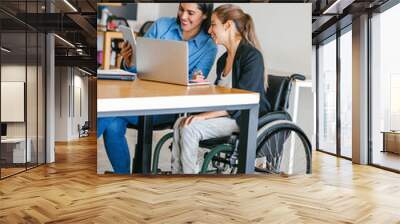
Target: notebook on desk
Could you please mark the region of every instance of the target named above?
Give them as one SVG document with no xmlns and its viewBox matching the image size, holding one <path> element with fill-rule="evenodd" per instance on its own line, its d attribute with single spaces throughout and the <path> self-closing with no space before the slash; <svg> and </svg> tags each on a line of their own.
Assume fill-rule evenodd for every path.
<svg viewBox="0 0 400 224">
<path fill-rule="evenodd" d="M 112 69 L 110 70 L 97 70 L 97 77 L 98 79 L 117 80 L 126 80 L 131 81 L 136 79 L 136 73 L 132 73 L 121 69 Z"/>
</svg>

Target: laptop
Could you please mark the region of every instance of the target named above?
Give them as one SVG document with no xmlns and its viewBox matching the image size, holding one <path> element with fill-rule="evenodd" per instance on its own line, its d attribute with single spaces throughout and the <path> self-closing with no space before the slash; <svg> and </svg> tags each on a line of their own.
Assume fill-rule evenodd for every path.
<svg viewBox="0 0 400 224">
<path fill-rule="evenodd" d="M 97 77 L 98 79 L 117 80 L 123 80 L 132 81 L 136 79 L 136 73 L 132 73 L 121 69 L 101 70 L 97 70 Z"/>
<path fill-rule="evenodd" d="M 137 74 L 140 79 L 154 81 L 169 83 L 188 86 L 199 85 L 208 85 L 211 83 L 207 80 L 201 81 L 195 81 L 189 80 L 188 44 L 184 41 L 162 40 L 143 38 L 137 38 L 136 49 Z"/>
</svg>

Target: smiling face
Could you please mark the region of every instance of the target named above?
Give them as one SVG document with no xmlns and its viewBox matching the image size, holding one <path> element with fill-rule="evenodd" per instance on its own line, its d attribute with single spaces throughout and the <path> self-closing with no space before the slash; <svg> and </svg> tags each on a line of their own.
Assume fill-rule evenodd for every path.
<svg viewBox="0 0 400 224">
<path fill-rule="evenodd" d="M 197 3 L 182 3 L 179 5 L 178 16 L 181 28 L 185 32 L 190 32 L 195 30 L 200 29 L 203 20 L 207 18 L 203 13 L 198 7 Z"/>
<path fill-rule="evenodd" d="M 208 32 L 216 44 L 223 44 L 227 38 L 228 36 L 228 32 L 226 28 L 226 25 L 221 22 L 218 17 L 215 13 L 213 13 L 211 19 L 211 24 L 209 29 Z"/>
</svg>

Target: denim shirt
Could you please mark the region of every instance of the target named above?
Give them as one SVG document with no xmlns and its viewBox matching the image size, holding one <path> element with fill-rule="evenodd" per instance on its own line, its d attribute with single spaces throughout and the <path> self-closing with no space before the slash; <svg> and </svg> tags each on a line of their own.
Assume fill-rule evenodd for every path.
<svg viewBox="0 0 400 224">
<path fill-rule="evenodd" d="M 217 54 L 217 48 L 212 39 L 207 33 L 201 30 L 196 36 L 188 41 L 189 53 L 189 78 L 191 78 L 193 72 L 197 70 L 201 70 L 204 76 L 207 77 L 211 69 Z M 150 28 L 143 37 L 157 39 L 174 40 L 183 41 L 182 31 L 180 25 L 176 23 L 176 18 L 163 17 L 157 20 Z M 131 72 L 136 72 L 136 65 L 125 69 Z"/>
</svg>

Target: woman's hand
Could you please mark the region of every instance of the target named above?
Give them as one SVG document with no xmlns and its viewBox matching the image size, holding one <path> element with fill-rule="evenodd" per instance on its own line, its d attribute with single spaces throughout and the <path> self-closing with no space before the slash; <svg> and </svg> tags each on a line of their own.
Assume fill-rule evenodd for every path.
<svg viewBox="0 0 400 224">
<path fill-rule="evenodd" d="M 183 119 L 182 120 L 180 124 L 180 127 L 183 128 L 189 125 L 193 122 L 196 121 L 206 120 L 206 119 L 202 114 L 198 114 L 196 115 L 192 115 Z"/>
<path fill-rule="evenodd" d="M 192 80 L 204 80 L 205 78 L 201 70 L 198 70 L 194 71 L 194 72 L 192 76 Z"/>
<path fill-rule="evenodd" d="M 126 65 L 126 66 L 130 67 L 134 65 L 132 59 L 133 50 L 131 44 L 125 41 L 122 46 L 120 53 L 123 58 Z"/>
</svg>

